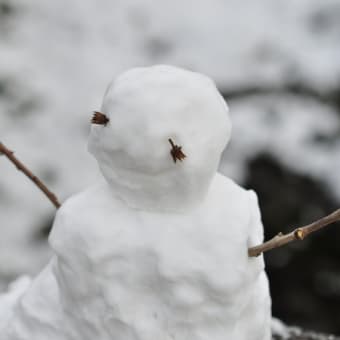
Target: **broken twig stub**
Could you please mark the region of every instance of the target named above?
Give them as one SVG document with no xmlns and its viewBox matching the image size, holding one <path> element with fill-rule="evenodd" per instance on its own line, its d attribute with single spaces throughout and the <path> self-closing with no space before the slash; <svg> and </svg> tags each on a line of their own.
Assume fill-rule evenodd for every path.
<svg viewBox="0 0 340 340">
<path fill-rule="evenodd" d="M 288 234 L 284 234 L 280 233 L 264 243 L 254 247 L 248 248 L 248 254 L 250 257 L 254 257 L 258 256 L 262 253 L 270 250 L 276 248 L 280 247 L 286 244 L 296 240 L 302 240 L 312 233 L 326 226 L 335 222 L 340 221 L 340 208 L 332 213 L 308 225 L 301 227 L 297 228 Z"/>
</svg>

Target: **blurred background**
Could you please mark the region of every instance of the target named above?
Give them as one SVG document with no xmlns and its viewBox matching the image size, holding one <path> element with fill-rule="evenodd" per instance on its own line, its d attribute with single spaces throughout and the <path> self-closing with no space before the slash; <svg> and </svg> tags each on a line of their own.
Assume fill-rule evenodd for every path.
<svg viewBox="0 0 340 340">
<path fill-rule="evenodd" d="M 99 108 L 107 83 L 122 71 L 135 66 L 169 63 L 204 73 L 213 78 L 229 104 L 234 127 L 232 141 L 223 156 L 220 170 L 243 186 L 257 190 L 262 211 L 266 238 L 312 221 L 340 207 L 340 0 L 171 0 L 167 1 L 135 0 L 102 0 L 46 1 L 0 0 L 0 140 L 46 182 L 62 201 L 71 195 L 95 182 L 100 176 L 95 162 L 87 152 L 86 143 L 92 111 Z M 294 243 L 268 253 L 266 259 L 273 301 L 273 314 L 288 323 L 340 335 L 340 224 L 328 228 L 300 243 Z M 46 241 L 56 211 L 48 200 L 4 158 L 0 156 L 0 291 L 5 290 L 8 283 L 22 273 L 35 274 L 49 260 L 50 252 Z"/>
</svg>

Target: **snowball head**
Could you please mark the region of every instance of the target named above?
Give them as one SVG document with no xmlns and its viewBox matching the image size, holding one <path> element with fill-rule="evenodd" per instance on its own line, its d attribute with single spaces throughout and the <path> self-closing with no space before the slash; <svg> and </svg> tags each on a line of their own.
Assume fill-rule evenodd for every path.
<svg viewBox="0 0 340 340">
<path fill-rule="evenodd" d="M 217 170 L 222 152 L 230 138 L 231 128 L 227 105 L 211 79 L 201 74 L 167 65 L 159 65 L 150 67 L 134 68 L 122 74 L 109 85 L 100 111 L 108 117 L 109 121 L 106 125 L 92 124 L 89 140 L 89 150 L 98 161 L 100 169 L 115 194 L 131 207 L 144 210 L 175 211 L 185 210 L 195 206 L 204 199 L 212 179 Z M 186 157 L 175 162 L 171 154 L 172 147 L 169 140 L 181 148 Z"/>
</svg>

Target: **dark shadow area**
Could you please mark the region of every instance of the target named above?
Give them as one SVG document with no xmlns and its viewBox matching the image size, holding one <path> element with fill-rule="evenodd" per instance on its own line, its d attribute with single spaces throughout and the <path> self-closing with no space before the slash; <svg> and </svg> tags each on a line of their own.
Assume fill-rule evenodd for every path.
<svg viewBox="0 0 340 340">
<path fill-rule="evenodd" d="M 287 323 L 309 329 L 340 334 L 340 316 L 339 312 L 340 298 L 340 235 L 339 224 L 335 224 L 312 235 L 301 242 L 295 242 L 281 248 L 270 251 L 266 255 L 267 271 L 269 276 L 273 303 L 273 314 Z M 260 154 L 248 163 L 248 175 L 245 183 L 245 187 L 254 189 L 258 195 L 267 240 L 280 232 L 287 232 L 298 226 L 307 224 L 329 213 L 338 208 L 339 204 L 325 188 L 323 184 L 308 176 L 297 174 L 281 165 L 273 156 L 266 154 Z"/>
</svg>

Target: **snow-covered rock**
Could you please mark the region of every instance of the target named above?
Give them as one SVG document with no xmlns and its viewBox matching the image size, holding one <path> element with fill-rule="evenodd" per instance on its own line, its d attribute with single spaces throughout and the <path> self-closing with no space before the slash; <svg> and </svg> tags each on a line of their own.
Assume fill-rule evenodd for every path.
<svg viewBox="0 0 340 340">
<path fill-rule="evenodd" d="M 12 316 L 2 331 L 4 340 L 79 340 L 108 339 L 131 340 L 168 339 L 223 340 L 269 340 L 271 320 L 270 296 L 262 257 L 248 258 L 248 247 L 263 241 L 263 230 L 256 195 L 241 188 L 229 179 L 216 172 L 221 153 L 228 141 L 231 128 L 227 108 L 212 81 L 201 75 L 169 66 L 132 69 L 120 77 L 108 88 L 101 110 L 109 119 L 108 125 L 92 126 L 89 144 L 90 149 L 97 159 L 106 180 L 68 199 L 58 211 L 49 241 L 54 252 L 52 260 L 17 301 Z M 174 162 L 170 152 L 169 137 L 181 147 L 186 156 L 185 160 Z"/>
</svg>

